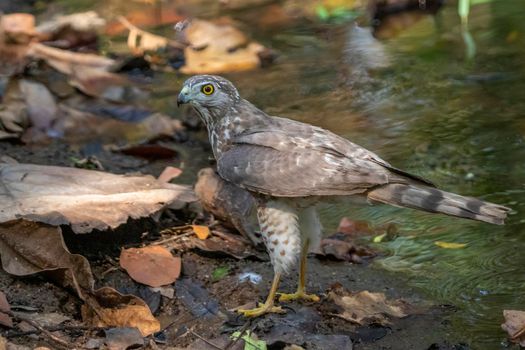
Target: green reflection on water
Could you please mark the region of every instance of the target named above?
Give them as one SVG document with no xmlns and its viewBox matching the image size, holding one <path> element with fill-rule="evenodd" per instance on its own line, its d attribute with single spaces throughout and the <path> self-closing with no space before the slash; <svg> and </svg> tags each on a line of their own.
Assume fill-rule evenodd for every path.
<svg viewBox="0 0 525 350">
<path fill-rule="evenodd" d="M 448 7 L 435 18 L 424 18 L 397 37 L 382 41 L 392 62 L 391 67 L 364 77 L 347 72 L 349 38 L 348 31 L 336 32 L 329 42 L 319 39 L 317 43 L 309 41 L 299 48 L 287 42 L 284 34 L 276 44 L 286 55 L 282 63 L 268 70 L 231 76 L 239 85 L 244 95 L 269 112 L 310 122 L 332 130 L 376 152 L 397 166 L 434 180 L 441 188 L 511 206 L 515 211 L 504 228 L 442 216 L 382 206 L 368 207 L 345 205 L 328 205 L 321 210 L 327 233 L 333 230 L 342 216 L 368 220 L 377 225 L 393 221 L 399 224 L 402 234 L 397 240 L 377 245 L 388 251 L 388 256 L 375 262 L 383 268 L 412 275 L 410 284 L 422 289 L 441 302 L 458 306 L 460 310 L 452 316 L 453 325 L 464 340 L 470 342 L 475 349 L 492 349 L 500 347 L 505 335 L 500 329 L 503 309 L 525 309 L 525 213 L 525 178 L 523 133 L 525 129 L 525 88 L 524 83 L 525 25 L 520 14 L 525 10 L 525 1 L 495 1 L 472 8 L 469 20 L 470 33 L 476 44 L 476 56 L 467 58 L 460 23 L 455 6 Z M 436 247 L 435 241 L 467 243 L 464 249 L 452 250 Z"/>
</svg>

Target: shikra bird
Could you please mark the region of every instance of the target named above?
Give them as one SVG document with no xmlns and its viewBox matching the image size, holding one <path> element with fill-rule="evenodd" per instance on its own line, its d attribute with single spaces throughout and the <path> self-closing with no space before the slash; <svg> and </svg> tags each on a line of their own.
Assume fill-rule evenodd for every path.
<svg viewBox="0 0 525 350">
<path fill-rule="evenodd" d="M 270 116 L 241 97 L 237 89 L 230 81 L 218 76 L 198 75 L 186 80 L 178 97 L 177 104 L 190 104 L 204 122 L 207 128 L 219 175 L 224 179 L 251 192 L 257 200 L 257 215 L 263 240 L 267 248 L 275 273 L 270 292 L 265 303 L 251 310 L 238 310 L 246 316 L 257 316 L 270 312 L 284 312 L 274 302 L 281 275 L 287 273 L 300 259 L 300 272 L 297 292 L 290 294 L 280 294 L 279 302 L 298 299 L 318 301 L 318 296 L 305 293 L 306 257 L 310 246 L 319 244 L 322 230 L 316 206 L 319 202 L 339 199 L 345 196 L 361 196 L 371 201 L 476 220 L 494 224 L 503 224 L 509 209 L 503 206 L 439 190 L 429 181 L 396 168 L 372 152 L 322 128 L 280 117 Z"/>
</svg>

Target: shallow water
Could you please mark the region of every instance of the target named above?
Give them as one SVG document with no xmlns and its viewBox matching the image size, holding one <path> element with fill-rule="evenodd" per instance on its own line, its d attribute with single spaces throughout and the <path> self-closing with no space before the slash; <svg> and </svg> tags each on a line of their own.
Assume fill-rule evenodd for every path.
<svg viewBox="0 0 525 350">
<path fill-rule="evenodd" d="M 500 328 L 503 309 L 525 309 L 525 185 L 525 145 L 523 137 L 525 132 L 525 22 L 522 15 L 525 11 L 525 1 L 499 0 L 476 6 L 470 11 L 469 34 L 462 32 L 455 5 L 448 5 L 436 16 L 419 16 L 414 24 L 393 36 L 384 31 L 385 38 L 377 41 L 353 26 L 298 26 L 282 30 L 254 31 L 251 35 L 281 53 L 276 64 L 266 69 L 226 75 L 238 85 L 243 96 L 268 112 L 322 126 L 372 150 L 396 166 L 430 179 L 443 189 L 492 201 L 512 207 L 514 211 L 504 227 L 383 206 L 328 205 L 321 210 L 327 233 L 333 231 L 342 216 L 371 221 L 375 226 L 394 221 L 399 226 L 400 236 L 393 241 L 377 244 L 387 252 L 385 257 L 375 261 L 376 266 L 412 276 L 409 282 L 443 303 L 456 305 L 460 308 L 452 317 L 453 328 L 475 349 L 500 349 L 506 337 Z M 157 76 L 156 104 L 173 114 L 174 97 L 185 77 L 171 74 Z M 463 249 L 445 249 L 434 245 L 435 241 L 466 243 Z M 475 49 L 465 44 L 464 38 L 475 42 Z M 197 168 L 207 162 L 203 156 L 200 163 L 188 166 Z"/>
<path fill-rule="evenodd" d="M 375 225 L 391 222 L 398 223 L 401 233 L 396 240 L 378 245 L 388 251 L 387 256 L 374 263 L 386 269 L 411 275 L 410 282 L 441 302 L 460 307 L 452 318 L 453 328 L 476 349 L 493 349 L 502 347 L 506 337 L 500 328 L 503 309 L 525 309 L 525 186 L 525 146 L 523 139 L 525 128 L 525 86 L 524 81 L 525 55 L 525 24 L 520 13 L 525 13 L 525 2 L 506 0 L 473 7 L 468 28 L 476 46 L 475 56 L 470 58 L 462 37 L 461 28 L 455 7 L 450 5 L 436 17 L 425 17 L 396 37 L 373 43 L 353 28 L 333 29 L 324 35 L 307 28 L 281 33 L 272 40 L 262 37 L 266 43 L 271 42 L 283 55 L 277 65 L 266 70 L 230 76 L 246 97 L 269 112 L 322 126 L 370 149 L 397 166 L 428 178 L 449 191 L 478 197 L 512 207 L 515 211 L 504 227 L 383 206 L 365 207 L 330 205 L 323 208 L 322 217 L 328 232 L 333 230 L 342 216 L 371 221 Z M 435 241 L 467 243 L 463 249 L 445 249 L 434 245 Z M 367 74 L 363 61 L 383 67 Z"/>
</svg>

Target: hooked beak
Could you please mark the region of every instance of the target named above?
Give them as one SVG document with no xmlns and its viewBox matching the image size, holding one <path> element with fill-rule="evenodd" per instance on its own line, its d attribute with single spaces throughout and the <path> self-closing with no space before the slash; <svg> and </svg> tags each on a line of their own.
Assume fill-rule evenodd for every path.
<svg viewBox="0 0 525 350">
<path fill-rule="evenodd" d="M 179 94 L 177 98 L 177 107 L 180 107 L 180 105 L 188 103 L 190 100 L 189 95 L 188 97 L 189 92 L 187 87 L 184 87 Z"/>
</svg>

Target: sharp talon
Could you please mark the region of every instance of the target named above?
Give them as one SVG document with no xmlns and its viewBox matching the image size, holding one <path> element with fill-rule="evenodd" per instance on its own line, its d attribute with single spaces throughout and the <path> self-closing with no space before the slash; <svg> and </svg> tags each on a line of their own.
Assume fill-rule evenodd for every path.
<svg viewBox="0 0 525 350">
<path fill-rule="evenodd" d="M 286 311 L 284 310 L 279 306 L 270 305 L 259 303 L 257 308 L 251 309 L 240 309 L 236 311 L 244 316 L 247 317 L 256 317 L 261 316 L 268 313 L 286 313 Z"/>
<path fill-rule="evenodd" d="M 303 300 L 313 302 L 318 302 L 321 300 L 320 299 L 317 295 L 313 294 L 307 294 L 303 292 L 296 292 L 292 294 L 278 293 L 279 297 L 279 302 L 286 302 L 296 300 Z"/>
</svg>

